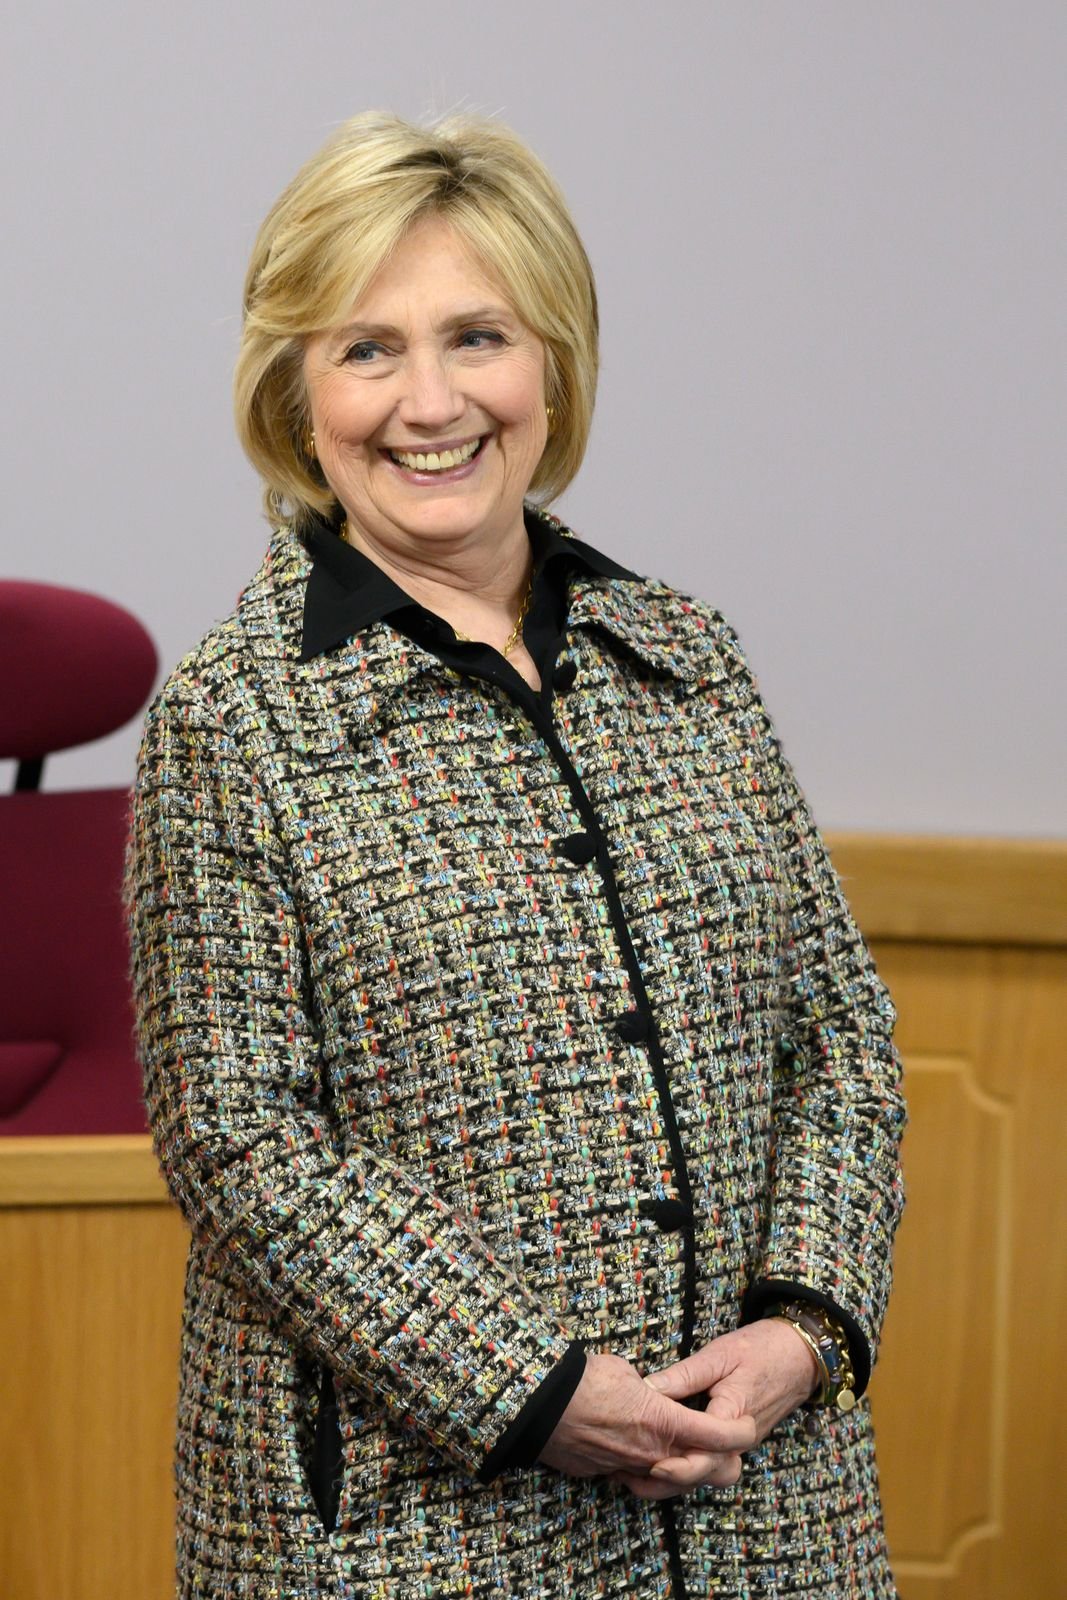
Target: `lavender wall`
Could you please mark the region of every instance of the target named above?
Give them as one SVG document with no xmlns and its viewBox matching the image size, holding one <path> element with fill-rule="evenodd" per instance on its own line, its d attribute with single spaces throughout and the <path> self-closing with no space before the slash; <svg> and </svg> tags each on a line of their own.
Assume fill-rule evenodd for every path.
<svg viewBox="0 0 1067 1600">
<path fill-rule="evenodd" d="M 1065 559 L 1067 10 L 1059 0 L 942 0 L 668 3 L 659 8 L 549 0 L 526 6 L 360 4 L 345 0 L 66 5 L 40 0 L 5 18 L 2 94 L 6 426 L 0 571 L 101 590 L 147 621 L 169 665 L 231 604 L 265 542 L 256 486 L 231 434 L 229 391 L 243 266 L 258 222 L 277 190 L 338 120 L 371 105 L 418 117 L 463 105 L 503 115 L 546 158 L 568 195 L 598 272 L 604 323 L 604 376 L 588 466 L 559 508 L 588 539 L 719 604 L 741 629 L 794 762 L 824 824 L 874 829 L 1059 835 L 1065 833 Z M 133 768 L 134 731 L 51 763 L 50 786 L 125 782 Z"/>
</svg>

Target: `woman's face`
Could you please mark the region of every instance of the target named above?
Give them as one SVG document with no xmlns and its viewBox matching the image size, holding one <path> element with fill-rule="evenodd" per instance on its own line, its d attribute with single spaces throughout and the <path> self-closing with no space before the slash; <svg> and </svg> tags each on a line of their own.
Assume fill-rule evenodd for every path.
<svg viewBox="0 0 1067 1600">
<path fill-rule="evenodd" d="M 409 548 L 430 542 L 443 545 L 477 538 L 493 543 L 522 531 L 522 502 L 547 440 L 543 343 L 517 318 L 497 284 L 490 280 L 454 231 L 440 218 L 417 223 L 373 280 L 344 326 L 310 337 L 303 360 L 317 455 L 326 479 L 355 527 L 376 543 Z"/>
</svg>

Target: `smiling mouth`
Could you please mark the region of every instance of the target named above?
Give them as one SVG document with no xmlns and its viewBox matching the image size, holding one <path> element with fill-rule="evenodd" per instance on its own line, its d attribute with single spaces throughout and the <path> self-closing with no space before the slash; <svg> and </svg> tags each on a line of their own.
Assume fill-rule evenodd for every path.
<svg viewBox="0 0 1067 1600">
<path fill-rule="evenodd" d="M 446 472 L 468 464 L 481 452 L 487 436 L 482 436 L 461 446 L 439 451 L 412 452 L 387 449 L 383 452 L 397 465 L 408 470 L 423 472 Z"/>
</svg>

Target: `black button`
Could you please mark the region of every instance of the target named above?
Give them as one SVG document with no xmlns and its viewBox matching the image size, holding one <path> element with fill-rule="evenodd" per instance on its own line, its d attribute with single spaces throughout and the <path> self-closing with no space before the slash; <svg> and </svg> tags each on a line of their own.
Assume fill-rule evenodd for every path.
<svg viewBox="0 0 1067 1600">
<path fill-rule="evenodd" d="M 552 682 L 554 690 L 560 693 L 565 693 L 573 687 L 577 676 L 577 665 L 571 657 L 562 657 L 554 669 Z"/>
<path fill-rule="evenodd" d="M 654 1220 L 661 1231 L 666 1233 L 679 1231 L 691 1227 L 693 1222 L 691 1210 L 682 1201 L 675 1199 L 641 1201 L 639 1208 L 641 1214 Z"/>
<path fill-rule="evenodd" d="M 631 1043 L 639 1043 L 648 1039 L 651 1031 L 650 1020 L 646 1015 L 637 1009 L 633 1009 L 622 1015 L 617 1022 L 617 1033 L 624 1042 Z"/>
<path fill-rule="evenodd" d="M 561 853 L 577 865 L 584 865 L 593 860 L 597 852 L 597 842 L 591 833 L 575 833 L 558 841 L 557 846 Z"/>
</svg>

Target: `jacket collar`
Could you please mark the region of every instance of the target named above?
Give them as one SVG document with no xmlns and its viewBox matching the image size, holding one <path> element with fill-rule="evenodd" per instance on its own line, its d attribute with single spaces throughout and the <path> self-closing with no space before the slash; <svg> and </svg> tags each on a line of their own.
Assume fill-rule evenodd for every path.
<svg viewBox="0 0 1067 1600">
<path fill-rule="evenodd" d="M 313 562 L 304 599 L 301 660 L 309 661 L 375 624 L 418 604 L 369 557 L 339 539 L 336 528 L 320 518 L 311 527 L 305 541 Z M 551 567 L 562 560 L 591 575 L 639 583 L 638 575 L 576 538 L 556 519 L 529 506 L 524 517 L 534 557 L 534 583 Z"/>
<path fill-rule="evenodd" d="M 242 595 L 239 608 L 251 641 L 272 642 L 266 652 L 315 677 L 357 673 L 371 702 L 422 672 L 440 667 L 439 657 L 387 624 L 388 614 L 415 603 L 380 569 L 351 547 L 340 545 L 334 531 L 325 523 L 302 536 L 286 524 L 276 530 L 263 566 Z M 707 670 L 707 649 L 703 629 L 694 626 L 687 600 L 654 580 L 642 578 L 576 537 L 559 519 L 539 508 L 527 507 L 527 524 L 535 550 L 535 564 L 568 556 L 577 568 L 571 580 L 568 628 L 599 628 L 657 671 L 691 682 Z"/>
<path fill-rule="evenodd" d="M 627 647 L 630 652 L 661 673 L 666 673 L 688 683 L 698 680 L 708 669 L 706 640 L 702 629 L 694 626 L 692 605 L 681 595 L 654 580 L 643 579 L 630 586 L 586 581 L 578 583 L 573 590 L 568 615 L 568 627 L 597 627 Z"/>
</svg>

